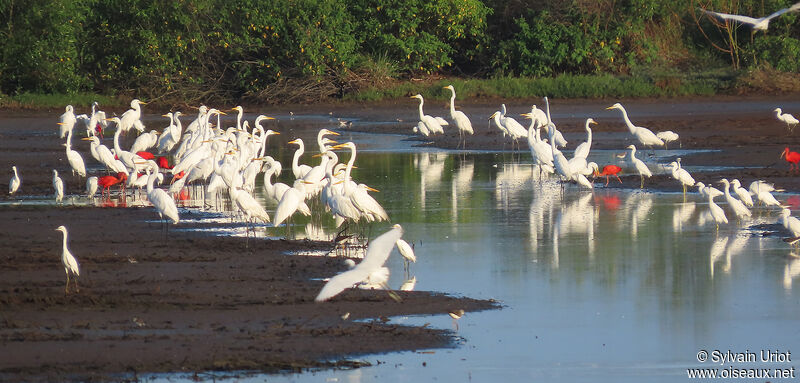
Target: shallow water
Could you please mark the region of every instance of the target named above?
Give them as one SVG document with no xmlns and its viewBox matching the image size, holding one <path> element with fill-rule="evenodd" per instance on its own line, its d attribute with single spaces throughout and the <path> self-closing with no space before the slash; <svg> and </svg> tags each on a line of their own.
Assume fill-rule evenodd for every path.
<svg viewBox="0 0 800 383">
<path fill-rule="evenodd" d="M 360 145 L 353 178 L 380 190 L 372 195 L 383 204 L 393 221 L 404 226 L 406 240 L 414 244 L 419 262 L 411 265 L 409 275 L 417 278 L 416 289 L 500 300 L 504 309 L 467 314 L 456 323 L 447 315 L 391 318 L 397 323 L 453 329 L 461 340 L 456 348 L 353 357 L 373 363 L 374 367 L 351 370 L 325 370 L 283 375 L 237 375 L 236 381 L 454 381 L 477 380 L 596 382 L 687 380 L 687 368 L 793 368 L 796 363 L 700 363 L 697 356 L 700 350 L 730 352 L 797 351 L 800 310 L 800 260 L 780 238 L 776 210 L 755 210 L 755 218 L 743 224 L 734 223 L 716 228 L 708 213 L 708 200 L 693 194 L 653 193 L 637 189 L 596 189 L 593 193 L 570 185 L 563 190 L 554 180 L 540 181 L 527 153 L 462 152 L 415 148 L 401 136 L 348 133 L 338 141 L 353 140 Z M 296 237 L 328 238 L 335 233 L 330 219 L 317 226 L 298 218 L 294 231 Z M 389 285 L 397 289 L 407 278 L 397 252 L 387 261 L 392 273 Z M 196 381 L 194 377 L 175 375 L 139 376 L 156 381 Z M 290 182 L 291 149 L 280 153 L 285 168 L 282 182 Z M 243 235 L 244 227 L 225 227 L 225 218 L 214 215 L 227 235 Z M 256 235 L 270 237 L 285 235 L 285 230 L 259 227 Z M 615 153 L 599 151 L 590 158 L 607 165 Z M 388 223 L 373 226 L 372 237 L 388 229 Z M 211 374 L 199 376 L 203 381 L 225 378 Z M 668 156 L 690 156 L 691 152 L 681 151 Z M 347 151 L 339 154 L 342 163 L 350 157 Z M 309 134 L 301 129 L 283 134 Z M 724 197 L 715 200 L 724 207 Z"/>
</svg>

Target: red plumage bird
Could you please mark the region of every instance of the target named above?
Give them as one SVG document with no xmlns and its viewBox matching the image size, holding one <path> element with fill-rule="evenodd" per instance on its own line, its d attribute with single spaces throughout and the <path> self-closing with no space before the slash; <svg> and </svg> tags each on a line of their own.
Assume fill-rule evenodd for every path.
<svg viewBox="0 0 800 383">
<path fill-rule="evenodd" d="M 608 185 L 610 176 L 615 176 L 618 180 L 621 184 L 622 183 L 621 179 L 618 177 L 618 173 L 622 170 L 619 166 L 611 164 L 612 165 L 608 165 L 604 166 L 603 171 L 599 173 L 596 174 L 596 176 L 605 176 L 606 178 L 606 186 Z"/>
<path fill-rule="evenodd" d="M 138 156 L 146 160 L 151 160 L 155 158 L 154 154 L 144 151 L 140 151 L 136 153 Z"/>
<path fill-rule="evenodd" d="M 790 163 L 790 171 L 795 171 L 800 170 L 800 167 L 797 166 L 800 161 L 800 153 L 791 151 L 787 146 L 782 153 L 780 158 L 785 158 L 786 161 Z"/>
<path fill-rule="evenodd" d="M 158 165 L 161 169 L 171 169 L 175 166 L 170 165 L 168 160 L 165 156 L 160 156 L 156 158 L 156 161 Z"/>
<path fill-rule="evenodd" d="M 128 178 L 126 174 L 122 172 L 119 172 L 116 177 L 111 175 L 100 177 L 98 180 L 98 185 L 102 187 L 101 196 L 105 194 L 107 190 L 110 198 L 110 187 L 117 184 L 121 184 L 121 192 L 124 185 L 124 181 Z"/>
</svg>

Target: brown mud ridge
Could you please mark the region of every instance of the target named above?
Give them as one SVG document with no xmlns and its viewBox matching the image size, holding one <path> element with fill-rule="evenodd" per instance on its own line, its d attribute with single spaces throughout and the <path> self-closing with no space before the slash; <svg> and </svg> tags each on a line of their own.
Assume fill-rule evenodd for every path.
<svg viewBox="0 0 800 383">
<path fill-rule="evenodd" d="M 341 358 L 361 354 L 453 346 L 456 339 L 450 330 L 395 325 L 387 318 L 398 315 L 443 314 L 460 309 L 472 311 L 498 307 L 496 303 L 427 292 L 397 292 L 402 301 L 395 301 L 384 291 L 350 289 L 326 303 L 312 301 L 324 283 L 320 280 L 346 269 L 341 258 L 292 255 L 292 251 L 331 250 L 332 243 L 276 240 L 250 240 L 248 249 L 242 238 L 215 237 L 187 231 L 193 223 L 182 223 L 171 230 L 165 242 L 153 208 L 24 207 L 0 207 L 0 242 L 4 247 L 0 266 L 0 380 L 28 380 L 105 379 L 117 374 L 144 372 L 224 370 L 288 371 L 312 367 L 356 367 L 364 363 Z M 64 295 L 65 274 L 60 262 L 61 234 L 53 229 L 62 224 L 69 226 L 69 248 L 81 263 L 80 292 Z"/>
<path fill-rule="evenodd" d="M 62 206 L 0 204 L 0 381 L 124 380 L 139 373 L 166 372 L 197 372 L 211 370 L 277 372 L 316 368 L 351 368 L 367 364 L 358 360 L 359 355 L 393 351 L 453 347 L 460 341 L 452 330 L 396 325 L 389 318 L 401 315 L 446 314 L 463 308 L 466 312 L 498 308 L 497 302 L 457 297 L 431 292 L 397 292 L 401 300 L 397 301 L 384 291 L 349 289 L 326 303 L 313 302 L 325 279 L 347 269 L 340 257 L 302 256 L 290 252 L 333 249 L 333 243 L 323 242 L 251 239 L 247 248 L 243 238 L 216 237 L 189 230 L 196 226 L 207 228 L 209 224 L 182 222 L 171 229 L 165 242 L 156 213 L 151 207 L 127 208 L 72 207 L 68 201 Z M 51 115 L 0 117 L 0 164 L 7 183 L 12 164 L 21 169 L 22 186 L 17 197 L 0 193 L 0 202 L 52 195 L 52 169 L 58 169 L 65 183 L 66 201 L 84 190 L 69 173 L 62 140 L 55 135 L 58 113 Z M 64 295 L 65 273 L 60 261 L 62 234 L 54 229 L 63 224 L 69 229 L 69 247 L 81 265 L 80 292 Z M 87 164 L 94 164 L 85 141 L 73 140 L 73 146 L 82 153 Z M 182 210 L 183 221 L 194 214 Z M 123 146 L 132 144 L 133 137 L 126 137 Z"/>
</svg>

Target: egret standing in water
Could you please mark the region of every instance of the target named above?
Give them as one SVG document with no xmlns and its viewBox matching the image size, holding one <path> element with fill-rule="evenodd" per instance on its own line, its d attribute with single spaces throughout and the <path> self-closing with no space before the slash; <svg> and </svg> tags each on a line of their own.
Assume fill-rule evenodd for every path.
<svg viewBox="0 0 800 383">
<path fill-rule="evenodd" d="M 644 177 L 652 177 L 652 173 L 643 161 L 639 160 L 635 155 L 636 151 L 636 147 L 633 145 L 629 145 L 627 149 L 630 149 L 630 159 L 640 176 L 641 180 L 640 189 L 643 188 Z"/>
<path fill-rule="evenodd" d="M 13 195 L 19 188 L 21 184 L 21 179 L 18 174 L 16 166 L 12 166 L 12 169 L 14 173 L 9 183 L 9 195 Z"/>
<path fill-rule="evenodd" d="M 75 282 L 75 287 L 77 293 L 79 290 L 77 278 L 80 274 L 79 266 L 76 258 L 72 255 L 67 246 L 67 239 L 68 235 L 66 227 L 63 225 L 54 230 L 63 232 L 62 263 L 65 269 L 66 277 L 65 294 L 68 294 L 70 275 L 72 275 Z"/>
<path fill-rule="evenodd" d="M 58 172 L 54 168 L 53 173 L 52 183 L 53 185 L 55 198 L 57 202 L 61 202 L 63 199 L 64 193 L 63 180 L 58 176 Z"/>
<path fill-rule="evenodd" d="M 605 109 L 609 110 L 614 109 L 620 110 L 623 116 L 623 119 L 630 133 L 645 147 L 660 146 L 664 146 L 664 141 L 661 139 L 649 129 L 642 127 L 638 127 L 633 124 L 629 118 L 625 109 L 620 103 L 617 103 Z"/>
<path fill-rule="evenodd" d="M 464 134 L 469 133 L 467 134 L 473 135 L 474 131 L 472 127 L 471 122 L 467 116 L 463 112 L 455 110 L 454 100 L 455 102 L 456 94 L 453 85 L 449 85 L 443 88 L 451 90 L 450 109 L 450 114 L 451 118 L 455 123 L 456 127 L 458 128 L 460 139 L 464 140 L 464 147 L 465 145 L 465 141 Z"/>
<path fill-rule="evenodd" d="M 776 118 L 781 121 L 787 124 L 787 128 L 791 134 L 793 130 L 794 126 L 796 126 L 800 121 L 792 115 L 787 113 L 782 113 L 782 108 L 777 108 L 773 110 L 776 114 Z"/>
</svg>

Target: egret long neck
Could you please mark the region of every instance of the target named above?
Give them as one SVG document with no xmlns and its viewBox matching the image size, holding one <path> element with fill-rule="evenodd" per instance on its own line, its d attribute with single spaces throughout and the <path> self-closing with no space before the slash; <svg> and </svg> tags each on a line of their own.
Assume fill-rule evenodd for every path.
<svg viewBox="0 0 800 383">
<path fill-rule="evenodd" d="M 303 154 L 304 150 L 304 145 L 302 141 L 298 141 L 299 146 L 294 155 L 292 165 L 293 171 L 294 171 L 298 170 L 299 166 L 299 159 L 302 154 Z"/>
<path fill-rule="evenodd" d="M 67 240 L 68 234 L 65 229 L 63 232 L 62 230 L 63 236 L 63 243 L 62 254 L 64 254 L 65 255 L 68 251 L 67 244 Z"/>
<path fill-rule="evenodd" d="M 451 93 L 452 93 L 450 100 L 450 112 L 451 116 L 455 114 L 456 110 L 454 105 L 454 101 L 456 97 L 455 91 L 451 89 Z"/>
<path fill-rule="evenodd" d="M 119 141 L 119 137 L 122 131 L 119 124 L 117 124 L 117 130 L 115 131 L 114 138 L 114 148 L 117 153 L 121 152 L 122 151 L 120 147 Z"/>
<path fill-rule="evenodd" d="M 71 148 L 71 142 L 73 131 L 73 129 L 69 129 L 67 133 L 66 147 L 66 151 L 69 152 Z"/>
<path fill-rule="evenodd" d="M 423 107 L 424 101 L 421 97 L 420 99 L 419 108 L 419 115 L 421 122 L 424 118 Z"/>
<path fill-rule="evenodd" d="M 634 129 L 635 127 L 630 120 L 625 109 L 621 107 L 620 111 L 622 112 L 624 122 L 632 135 L 634 133 Z"/>
<path fill-rule="evenodd" d="M 355 146 L 351 146 L 351 157 L 348 161 L 345 173 L 344 184 L 344 189 L 347 194 L 351 191 L 350 184 L 351 177 L 351 173 L 356 157 L 356 150 Z"/>
</svg>

